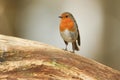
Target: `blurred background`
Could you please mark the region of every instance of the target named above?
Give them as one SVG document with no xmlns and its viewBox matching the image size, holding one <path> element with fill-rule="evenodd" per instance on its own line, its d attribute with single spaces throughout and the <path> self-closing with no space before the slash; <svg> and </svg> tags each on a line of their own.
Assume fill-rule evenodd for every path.
<svg viewBox="0 0 120 80">
<path fill-rule="evenodd" d="M 59 24 L 60 20 L 58 17 L 61 13 L 66 12 L 71 12 L 74 16 L 78 24 L 80 32 L 81 40 L 81 44 L 80 51 L 76 53 L 78 53 L 83 56 L 89 58 L 93 59 L 102 63 L 115 69 L 120 70 L 120 19 L 120 0 L 76 0 L 72 1 L 68 0 L 57 0 L 53 1 L 47 0 L 0 0 L 0 34 L 9 35 L 23 38 L 37 41 L 41 42 L 60 48 L 65 48 L 65 45 L 60 35 L 59 30 Z M 71 50 L 71 45 L 69 45 L 69 50 Z"/>
</svg>

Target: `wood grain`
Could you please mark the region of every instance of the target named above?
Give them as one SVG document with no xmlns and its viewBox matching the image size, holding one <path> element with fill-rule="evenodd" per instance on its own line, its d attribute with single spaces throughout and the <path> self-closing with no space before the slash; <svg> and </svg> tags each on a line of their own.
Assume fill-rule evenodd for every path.
<svg viewBox="0 0 120 80">
<path fill-rule="evenodd" d="M 75 53 L 75 54 L 49 45 L 34 41 L 13 37 L 2 35 L 0 35 L 0 76 L 0 80 L 120 80 L 120 72 L 102 64 L 97 62 L 96 61 L 85 58 Z"/>
</svg>

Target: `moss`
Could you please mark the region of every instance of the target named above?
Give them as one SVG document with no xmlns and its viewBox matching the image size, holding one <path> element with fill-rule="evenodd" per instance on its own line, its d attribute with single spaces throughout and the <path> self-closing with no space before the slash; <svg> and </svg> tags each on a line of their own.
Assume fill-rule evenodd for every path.
<svg viewBox="0 0 120 80">
<path fill-rule="evenodd" d="M 70 67 L 64 64 L 59 63 L 55 60 L 53 60 L 49 63 L 56 67 L 61 68 L 59 69 L 66 68 L 68 69 Z"/>
</svg>

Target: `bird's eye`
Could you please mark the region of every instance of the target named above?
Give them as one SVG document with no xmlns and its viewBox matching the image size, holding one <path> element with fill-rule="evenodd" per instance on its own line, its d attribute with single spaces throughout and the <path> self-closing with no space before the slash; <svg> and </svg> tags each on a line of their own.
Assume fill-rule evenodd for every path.
<svg viewBox="0 0 120 80">
<path fill-rule="evenodd" d="M 68 15 L 64 16 L 67 18 L 68 18 Z"/>
</svg>

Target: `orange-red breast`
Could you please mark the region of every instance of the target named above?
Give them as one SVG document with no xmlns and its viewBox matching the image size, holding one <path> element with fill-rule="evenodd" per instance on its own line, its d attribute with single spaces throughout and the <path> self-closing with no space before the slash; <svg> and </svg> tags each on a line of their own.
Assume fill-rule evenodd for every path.
<svg viewBox="0 0 120 80">
<path fill-rule="evenodd" d="M 79 49 L 78 44 L 80 47 L 80 37 L 78 27 L 76 22 L 72 14 L 68 12 L 65 12 L 61 14 L 62 15 L 58 17 L 61 18 L 60 25 L 60 33 L 66 45 L 65 51 L 66 49 L 67 51 L 67 46 L 70 41 L 72 44 L 73 53 L 76 49 L 78 51 Z"/>
</svg>

